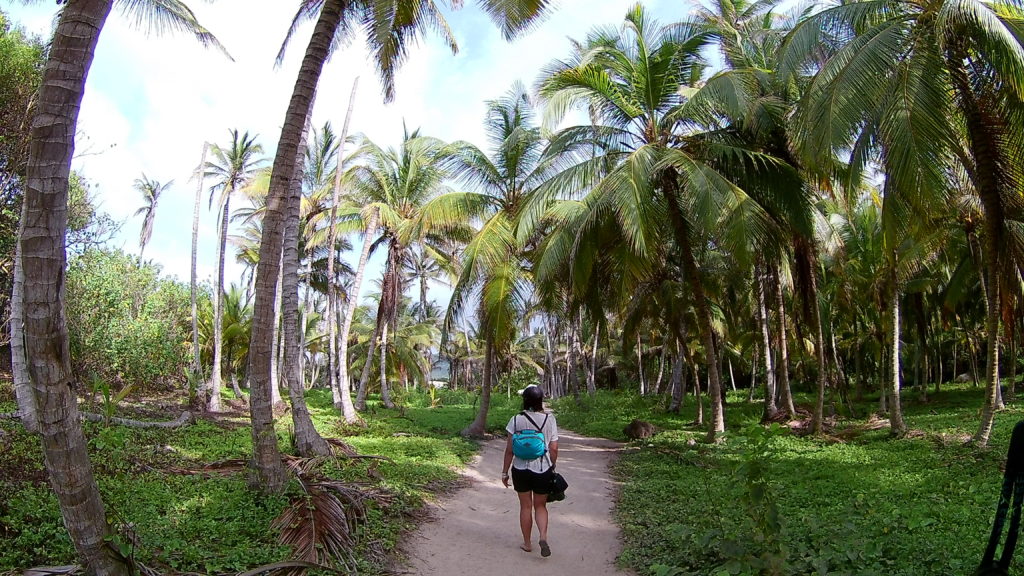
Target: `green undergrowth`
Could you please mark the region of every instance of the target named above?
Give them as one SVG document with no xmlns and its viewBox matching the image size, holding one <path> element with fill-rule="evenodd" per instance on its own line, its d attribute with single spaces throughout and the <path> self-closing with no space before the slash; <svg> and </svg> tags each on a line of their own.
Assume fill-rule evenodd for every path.
<svg viewBox="0 0 1024 576">
<path fill-rule="evenodd" d="M 904 406 L 909 433 L 905 439 L 891 439 L 887 429 L 866 418 L 876 406 L 877 397 L 854 407 L 861 420 L 840 414 L 831 433 L 821 438 L 799 437 L 779 425 L 759 427 L 760 407 L 730 393 L 725 438 L 714 445 L 704 442 L 705 430 L 692 425 L 695 411 L 690 397 L 680 416 L 665 413 L 663 399 L 642 398 L 625 392 L 601 392 L 596 398 L 562 399 L 557 403 L 560 424 L 577 432 L 624 440 L 623 428 L 633 417 L 652 422 L 662 431 L 651 439 L 633 441 L 613 470 L 623 486 L 616 509 L 625 542 L 620 561 L 640 574 L 687 575 L 928 575 L 971 574 L 977 566 L 991 530 L 1010 433 L 1024 411 L 1014 404 L 998 414 L 988 449 L 964 443 L 978 429 L 982 390 L 967 385 L 950 385 L 923 403 L 912 390 L 905 393 Z M 1019 554 L 1009 573 L 1024 573 L 1024 563 Z"/>
<path fill-rule="evenodd" d="M 203 471 L 208 465 L 251 456 L 251 433 L 244 418 L 223 418 L 216 421 L 206 419 L 177 430 L 138 429 L 84 422 L 92 465 L 112 523 L 119 527 L 119 537 L 143 563 L 166 572 L 235 573 L 289 558 L 290 551 L 279 543 L 270 525 L 300 488 L 294 481 L 282 496 L 264 497 L 247 488 L 245 472 L 215 473 Z M 475 453 L 476 445 L 458 434 L 474 417 L 478 395 L 449 391 L 430 394 L 398 391 L 398 409 L 384 409 L 373 399 L 365 416 L 366 428 L 343 425 L 332 407 L 329 390 L 312 390 L 307 397 L 314 423 L 323 436 L 343 439 L 361 454 L 379 456 L 383 459 L 337 459 L 322 468 L 330 477 L 373 486 L 387 497 L 370 506 L 355 552 L 360 574 L 386 573 L 400 535 L 414 525 L 425 500 L 456 486 L 458 469 Z M 39 440 L 23 432 L 18 421 L 0 420 L 0 573 L 33 566 L 74 564 L 74 552 L 62 523 L 57 502 L 47 484 Z M 500 430 L 515 407 L 502 395 L 494 395 L 488 429 Z M 290 414 L 276 420 L 281 450 L 292 454 Z M 16 410 L 9 384 L 0 384 L 0 413 Z"/>
</svg>

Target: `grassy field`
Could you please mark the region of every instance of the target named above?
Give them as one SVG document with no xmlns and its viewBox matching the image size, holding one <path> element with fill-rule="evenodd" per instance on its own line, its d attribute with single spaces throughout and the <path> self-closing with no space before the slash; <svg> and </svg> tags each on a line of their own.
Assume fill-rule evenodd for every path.
<svg viewBox="0 0 1024 576">
<path fill-rule="evenodd" d="M 704 431 L 693 426 L 694 406 L 690 398 L 681 415 L 666 413 L 663 400 L 622 392 L 602 392 L 595 398 L 564 398 L 555 403 L 561 426 L 584 434 L 624 440 L 622 429 L 633 417 L 651 421 L 662 430 L 653 438 L 632 443 L 613 471 L 623 485 L 616 511 L 626 543 L 621 561 L 641 574 L 687 575 L 764 574 L 951 575 L 971 573 L 978 562 L 991 528 L 1010 429 L 1024 415 L 1015 405 L 999 414 L 989 449 L 979 449 L 963 443 L 977 427 L 981 390 L 952 384 L 926 403 L 905 399 L 910 436 L 895 441 L 875 420 L 840 418 L 824 438 L 797 437 L 784 428 L 757 426 L 761 407 L 730 393 L 725 440 L 712 446 L 703 442 Z M 167 572 L 232 573 L 288 558 L 291 550 L 280 544 L 271 523 L 300 491 L 295 482 L 283 497 L 261 498 L 246 487 L 244 474 L 187 474 L 214 462 L 246 458 L 252 446 L 244 419 L 203 420 L 180 430 L 142 430 L 86 423 L 91 455 L 112 522 L 128 529 L 123 537 L 143 563 Z M 386 456 L 389 460 L 340 460 L 323 468 L 332 477 L 367 486 L 381 494 L 357 532 L 358 571 L 365 574 L 387 573 L 393 566 L 393 552 L 403 533 L 418 522 L 424 500 L 457 485 L 457 471 L 473 454 L 477 446 L 457 435 L 474 415 L 476 396 L 453 392 L 438 393 L 436 406 L 426 393 L 399 394 L 400 410 L 386 410 L 371 404 L 366 430 L 339 427 L 326 390 L 308 395 L 314 420 L 323 435 L 342 438 L 362 454 Z M 17 421 L 0 421 L 0 573 L 30 566 L 73 563 L 73 552 L 45 477 L 38 441 L 22 432 Z M 488 425 L 498 431 L 519 403 L 497 393 Z M 0 385 L 0 413 L 14 409 L 10 389 Z M 289 451 L 288 416 L 279 419 L 281 447 Z M 856 406 L 858 414 L 869 414 L 874 403 Z M 140 415 L 130 404 L 121 407 L 121 414 Z M 1024 569 L 1019 560 L 1011 572 Z"/>
<path fill-rule="evenodd" d="M 205 420 L 178 430 L 133 429 L 85 422 L 91 457 L 111 521 L 128 528 L 121 540 L 134 543 L 131 550 L 142 562 L 159 570 L 213 574 L 233 573 L 289 558 L 290 549 L 280 544 L 271 523 L 300 491 L 295 481 L 283 497 L 264 498 L 247 489 L 244 474 L 186 474 L 214 462 L 246 458 L 251 452 L 251 435 L 243 418 Z M 390 411 L 371 404 L 366 429 L 339 429 L 328 391 L 314 390 L 308 397 L 315 424 L 323 435 L 343 438 L 361 454 L 384 456 L 390 460 L 344 459 L 324 467 L 328 475 L 370 487 L 383 496 L 370 506 L 364 523 L 358 531 L 356 556 L 360 574 L 386 573 L 400 535 L 415 524 L 425 499 L 451 488 L 458 479 L 457 470 L 475 453 L 476 445 L 457 434 L 474 416 L 476 396 L 442 391 L 434 408 L 426 393 L 397 394 L 402 408 Z M 0 573 L 30 566 L 74 564 L 73 548 L 63 526 L 55 497 L 47 486 L 38 439 L 25 434 L 17 421 L 0 421 Z M 504 396 L 496 395 L 490 425 L 500 429 L 512 412 Z M 15 410 L 9 385 L 0 384 L 0 413 Z M 289 451 L 288 414 L 278 420 L 281 449 Z M 120 415 L 138 415 L 129 404 L 121 407 Z"/>
<path fill-rule="evenodd" d="M 913 400 L 908 392 L 904 404 L 911 433 L 906 439 L 890 439 L 888 430 L 866 420 L 838 419 L 832 433 L 823 438 L 796 437 L 783 428 L 757 427 L 761 406 L 747 404 L 732 395 L 726 412 L 729 431 L 720 445 L 702 443 L 704 432 L 690 425 L 696 413 L 691 400 L 681 416 L 665 413 L 662 401 L 623 393 L 604 393 L 578 403 L 568 398 L 558 402 L 560 424 L 582 433 L 624 440 L 622 429 L 633 417 L 651 421 L 664 430 L 652 439 L 634 442 L 614 471 L 624 484 L 617 509 L 626 545 L 621 561 L 641 574 L 702 575 L 750 574 L 951 575 L 972 573 L 979 561 L 991 529 L 1010 432 L 1024 414 L 1016 405 L 998 414 L 989 449 L 980 449 L 963 443 L 978 427 L 981 390 L 965 385 L 951 385 L 925 403 Z M 1024 565 L 1018 554 L 1010 573 L 1021 573 Z M 869 414 L 875 403 L 855 407 L 860 414 Z"/>
</svg>

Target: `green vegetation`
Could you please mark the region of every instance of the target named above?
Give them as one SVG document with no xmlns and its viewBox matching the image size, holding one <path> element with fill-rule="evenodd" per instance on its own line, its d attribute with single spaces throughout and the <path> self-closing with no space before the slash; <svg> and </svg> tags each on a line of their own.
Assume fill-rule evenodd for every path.
<svg viewBox="0 0 1024 576">
<path fill-rule="evenodd" d="M 265 497 L 247 488 L 245 473 L 200 472 L 207 464 L 248 458 L 252 450 L 251 435 L 244 419 L 205 420 L 176 430 L 140 429 L 84 423 L 90 454 L 111 521 L 118 527 L 117 537 L 145 565 L 180 572 L 218 573 L 237 572 L 289 558 L 290 551 L 279 543 L 270 523 L 300 490 L 294 481 L 284 496 Z M 328 390 L 314 390 L 307 395 L 315 424 L 325 437 L 341 437 L 361 454 L 382 456 L 388 460 L 339 458 L 323 467 L 331 477 L 358 483 L 369 482 L 385 495 L 372 505 L 358 537 L 359 572 L 365 574 L 383 573 L 401 533 L 410 528 L 425 500 L 453 488 L 458 469 L 473 455 L 476 445 L 457 434 L 472 418 L 477 394 L 439 390 L 435 409 L 428 394 L 419 392 L 399 393 L 400 409 L 386 410 L 371 402 L 366 429 L 339 427 Z M 74 564 L 74 550 L 62 523 L 57 501 L 46 482 L 38 439 L 25 433 L 17 421 L 0 420 L 0 490 L 6 497 L 0 500 L 0 572 L 32 566 Z M 499 430 L 513 409 L 504 396 L 497 397 L 489 427 Z M 15 409 L 9 385 L 0 384 L 0 412 Z M 281 450 L 289 452 L 289 434 L 279 425 Z M 144 405 L 123 406 L 131 412 L 145 412 Z"/>
<path fill-rule="evenodd" d="M 756 426 L 760 408 L 730 393 L 726 440 L 717 444 L 705 444 L 703 429 L 691 426 L 695 409 L 690 398 L 681 416 L 665 413 L 662 399 L 609 391 L 578 404 L 569 397 L 557 402 L 560 423 L 581 433 L 623 440 L 622 429 L 633 417 L 649 420 L 664 430 L 653 438 L 635 441 L 619 461 L 614 472 L 624 484 L 616 511 L 626 541 L 621 561 L 642 574 L 683 575 L 769 574 L 930 575 L 967 574 L 975 569 L 987 541 L 1002 480 L 1001 468 L 1013 425 L 1024 416 L 1024 410 L 1014 406 L 999 414 L 989 449 L 980 450 L 964 443 L 976 425 L 979 390 L 965 385 L 945 385 L 945 390 L 926 403 L 909 402 L 906 407 L 908 438 L 891 440 L 888 429 L 869 425 L 863 420 L 840 420 L 835 429 L 821 438 L 797 437 L 784 428 Z M 1010 573 L 1024 568 L 1019 554 Z M 859 405 L 863 413 L 873 406 Z"/>
</svg>

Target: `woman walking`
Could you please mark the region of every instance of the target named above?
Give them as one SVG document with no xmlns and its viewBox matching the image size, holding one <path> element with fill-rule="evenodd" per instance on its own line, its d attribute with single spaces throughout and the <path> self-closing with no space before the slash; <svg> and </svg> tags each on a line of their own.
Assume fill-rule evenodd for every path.
<svg viewBox="0 0 1024 576">
<path fill-rule="evenodd" d="M 538 530 L 541 556 L 546 557 L 551 555 L 547 532 L 548 526 L 548 512 L 546 506 L 558 453 L 558 430 L 554 415 L 543 411 L 543 390 L 536 385 L 531 385 L 522 390 L 523 410 L 511 418 L 506 428 L 509 434 L 504 456 L 502 472 L 502 481 L 505 487 L 509 487 L 510 467 L 512 484 L 518 496 L 520 505 L 520 525 L 524 541 L 520 548 L 526 552 L 532 552 L 532 526 L 535 518 Z"/>
</svg>

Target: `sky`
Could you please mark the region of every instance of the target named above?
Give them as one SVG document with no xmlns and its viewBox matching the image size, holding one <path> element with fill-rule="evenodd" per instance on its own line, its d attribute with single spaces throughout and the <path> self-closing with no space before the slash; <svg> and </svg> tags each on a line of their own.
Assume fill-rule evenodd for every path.
<svg viewBox="0 0 1024 576">
<path fill-rule="evenodd" d="M 79 119 L 79 133 L 73 166 L 87 178 L 100 209 L 124 224 L 112 244 L 136 255 L 142 217 L 133 215 L 143 203 L 132 182 L 143 175 L 163 183 L 174 181 L 160 199 L 145 258 L 159 264 L 165 273 L 187 282 L 190 276 L 192 216 L 197 183 L 189 178 L 199 163 L 204 141 L 228 146 L 231 128 L 256 134 L 269 162 L 273 155 L 299 64 L 313 28 L 308 22 L 291 41 L 285 61 L 276 69 L 273 62 L 299 2 L 276 0 L 190 1 L 199 22 L 216 36 L 234 59 L 199 45 L 191 36 L 147 34 L 115 8 L 104 27 L 89 76 Z M 618 26 L 634 0 L 553 0 L 553 9 L 540 26 L 508 43 L 474 2 L 465 2 L 462 10 L 443 10 L 460 49 L 456 56 L 432 33 L 410 49 L 410 56 L 396 76 L 396 98 L 385 105 L 380 84 L 359 38 L 333 55 L 323 71 L 313 115 L 313 127 L 328 121 L 340 132 L 354 79 L 360 77 L 349 133 L 361 133 L 382 146 L 398 146 L 405 126 L 447 141 L 467 140 L 486 150 L 483 128 L 486 101 L 502 96 L 517 80 L 531 88 L 544 65 L 570 54 L 570 38 L 582 40 L 593 26 Z M 0 0 L 0 8 L 27 31 L 48 38 L 58 6 L 51 0 L 24 5 L 20 0 Z M 198 279 L 212 281 L 216 265 L 216 215 L 206 207 L 210 192 L 204 190 L 200 222 Z M 683 0 L 652 0 L 643 3 L 661 24 L 685 19 L 692 5 Z M 241 283 L 242 267 L 232 261 L 230 247 L 225 283 Z M 380 270 L 379 257 L 369 267 L 361 295 L 366 296 Z M 445 288 L 434 287 L 431 299 L 445 300 Z M 358 252 L 344 255 L 354 265 Z"/>
</svg>

